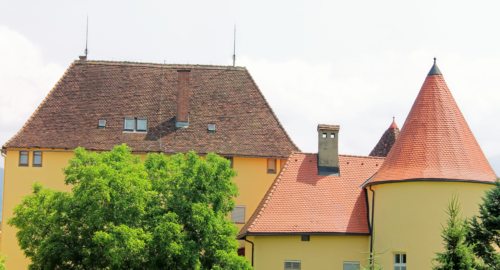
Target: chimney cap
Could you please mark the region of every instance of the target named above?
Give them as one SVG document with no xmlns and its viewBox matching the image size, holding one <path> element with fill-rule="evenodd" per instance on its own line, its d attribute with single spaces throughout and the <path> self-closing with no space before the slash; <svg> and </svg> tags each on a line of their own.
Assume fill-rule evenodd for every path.
<svg viewBox="0 0 500 270">
<path fill-rule="evenodd" d="M 320 131 L 339 131 L 340 127 L 340 125 L 332 125 L 322 124 L 318 124 L 317 130 Z"/>
</svg>

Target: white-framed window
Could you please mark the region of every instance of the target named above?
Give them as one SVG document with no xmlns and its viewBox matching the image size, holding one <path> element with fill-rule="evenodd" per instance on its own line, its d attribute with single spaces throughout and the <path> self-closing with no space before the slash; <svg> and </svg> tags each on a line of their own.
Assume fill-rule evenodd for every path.
<svg viewBox="0 0 500 270">
<path fill-rule="evenodd" d="M 29 151 L 19 151 L 19 166 L 28 166 L 29 164 Z"/>
<path fill-rule="evenodd" d="M 271 174 L 275 174 L 276 173 L 276 169 L 277 165 L 276 159 L 272 158 L 268 158 L 267 161 L 267 173 Z"/>
<path fill-rule="evenodd" d="M 407 262 L 406 253 L 395 253 L 394 256 L 394 270 L 404 270 L 408 269 L 406 267 L 407 264 L 405 263 Z"/>
<path fill-rule="evenodd" d="M 33 167 L 41 167 L 42 165 L 42 151 L 33 151 L 33 164 L 32 162 Z"/>
<path fill-rule="evenodd" d="M 241 224 L 245 223 L 245 206 L 235 206 L 231 214 L 231 220 L 235 223 Z"/>
<path fill-rule="evenodd" d="M 299 260 L 285 260 L 284 265 L 284 270 L 300 270 L 301 268 L 301 261 Z"/>
<path fill-rule="evenodd" d="M 136 118 L 126 117 L 128 118 L 124 118 L 124 131 L 135 132 L 147 132 L 147 126 L 148 128 L 147 119 L 145 118 Z"/>
<path fill-rule="evenodd" d="M 359 270 L 360 268 L 360 262 L 358 261 L 344 261 L 343 264 L 343 270 Z"/>
</svg>

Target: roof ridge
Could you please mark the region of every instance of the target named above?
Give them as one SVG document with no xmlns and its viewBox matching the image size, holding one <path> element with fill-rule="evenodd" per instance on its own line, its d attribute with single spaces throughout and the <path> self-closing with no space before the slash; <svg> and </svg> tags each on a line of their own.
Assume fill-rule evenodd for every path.
<svg viewBox="0 0 500 270">
<path fill-rule="evenodd" d="M 358 155 L 350 154 L 339 154 L 339 156 L 347 157 L 362 158 L 382 160 L 386 158 L 385 157 L 371 156 Z M 317 153 L 307 152 L 294 152 L 291 154 L 296 154 L 313 155 L 317 155 Z"/>
<path fill-rule="evenodd" d="M 279 183 L 282 179 L 283 174 L 286 172 L 290 163 L 289 162 L 293 156 L 299 154 L 298 152 L 293 152 L 287 159 L 284 166 L 269 188 L 268 189 L 250 218 L 240 231 L 237 238 L 242 238 L 247 234 L 248 230 L 252 228 L 254 224 L 258 219 L 261 215 L 261 214 L 265 209 L 268 204 L 268 202 L 272 197 Z"/>
<path fill-rule="evenodd" d="M 165 67 L 170 68 L 187 68 L 185 67 L 204 69 L 210 69 L 231 70 L 237 70 L 239 71 L 246 70 L 246 67 L 242 66 L 219 65 L 199 64 L 191 64 L 169 63 L 170 64 L 162 63 L 147 62 L 135 61 L 124 61 L 102 60 L 76 60 L 72 63 L 79 64 L 106 65 L 117 66 L 129 65 L 132 66 L 158 67 L 165 68 Z"/>
<path fill-rule="evenodd" d="M 40 108 L 45 104 L 48 99 L 53 93 L 61 84 L 69 72 L 76 64 L 79 60 L 74 60 L 59 79 L 47 94 L 42 101 L 37 107 L 20 129 L 8 140 L 2 145 L 2 152 L 6 147 L 6 145 L 10 144 L 13 139 L 23 132 L 33 119 L 35 115 L 39 112 Z"/>
</svg>

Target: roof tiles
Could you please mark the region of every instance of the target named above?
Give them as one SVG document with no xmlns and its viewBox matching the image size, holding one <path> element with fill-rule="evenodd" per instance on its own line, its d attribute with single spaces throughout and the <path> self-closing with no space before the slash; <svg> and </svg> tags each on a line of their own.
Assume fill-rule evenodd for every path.
<svg viewBox="0 0 500 270">
<path fill-rule="evenodd" d="M 75 61 L 24 126 L 3 148 L 22 147 L 35 147 L 71 149 L 80 146 L 94 150 L 108 150 L 117 144 L 126 143 L 136 152 L 160 151 L 171 153 L 194 150 L 200 153 L 214 152 L 225 155 L 286 157 L 292 152 L 298 150 L 286 133 L 246 69 L 241 67 L 189 65 L 171 65 L 119 62 L 93 61 Z M 189 112 L 190 123 L 187 129 L 175 129 L 177 82 L 177 71 L 181 69 L 190 69 L 192 91 Z M 148 121 L 148 133 L 123 132 L 123 122 L 125 117 L 145 117 Z M 107 119 L 107 126 L 103 129 L 97 129 L 98 119 Z M 207 131 L 208 124 L 216 124 L 216 133 Z"/>
<path fill-rule="evenodd" d="M 383 162 L 384 158 L 371 157 L 349 156 L 339 155 L 340 176 L 319 176 L 317 169 L 317 154 L 294 153 L 290 156 L 284 168 L 268 191 L 261 203 L 240 233 L 240 237 L 245 235 L 268 234 L 324 233 L 341 234 L 368 234 L 369 230 L 367 218 L 367 210 L 365 190 L 361 186 L 364 181 L 373 175 Z"/>
<path fill-rule="evenodd" d="M 496 176 L 487 160 L 458 107 L 439 69 L 434 65 L 425 80 L 401 131 L 400 135 L 381 168 L 368 183 L 371 184 L 384 182 L 414 180 L 442 180 L 495 182 Z"/>
</svg>

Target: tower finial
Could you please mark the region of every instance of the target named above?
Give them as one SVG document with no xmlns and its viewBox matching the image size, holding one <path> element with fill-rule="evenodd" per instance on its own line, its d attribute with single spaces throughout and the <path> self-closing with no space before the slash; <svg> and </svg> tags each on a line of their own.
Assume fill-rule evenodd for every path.
<svg viewBox="0 0 500 270">
<path fill-rule="evenodd" d="M 433 60 L 433 67 L 432 65 L 430 72 L 429 70 L 428 76 L 435 75 L 442 75 L 442 74 L 436 63 L 437 58 L 435 57 L 433 58 L 434 62 Z"/>
<path fill-rule="evenodd" d="M 87 14 L 86 23 L 86 42 L 85 49 L 84 54 L 85 52 L 85 57 L 89 56 L 88 55 L 88 27 L 89 29 L 88 24 L 88 16 Z"/>
<path fill-rule="evenodd" d="M 236 56 L 236 24 L 234 24 L 233 41 L 233 67 L 235 66 Z"/>
</svg>

